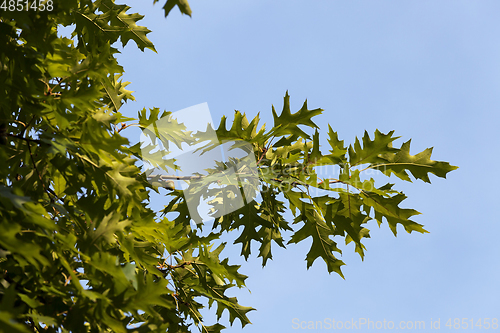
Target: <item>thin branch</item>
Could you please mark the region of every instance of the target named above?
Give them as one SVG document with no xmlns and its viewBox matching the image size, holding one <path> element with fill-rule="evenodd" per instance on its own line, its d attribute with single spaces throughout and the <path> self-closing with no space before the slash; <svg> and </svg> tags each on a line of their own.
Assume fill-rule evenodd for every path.
<svg viewBox="0 0 500 333">
<path fill-rule="evenodd" d="M 185 261 L 180 264 L 176 265 L 163 264 L 156 268 L 165 276 L 169 273 L 169 271 L 179 268 L 183 268 L 188 265 L 190 265 L 194 263 L 193 261 Z"/>
<path fill-rule="evenodd" d="M 266 151 L 270 149 L 272 146 L 272 144 L 271 144 L 273 140 L 274 140 L 276 136 L 273 135 L 270 139 L 267 147 L 265 147 L 265 149 Z"/>
<path fill-rule="evenodd" d="M 186 180 L 199 179 L 204 177 L 202 176 L 174 176 L 170 175 L 152 176 L 151 175 L 146 177 L 149 179 L 153 179 L 157 177 L 161 180 L 163 181 L 172 180 Z"/>
<path fill-rule="evenodd" d="M 22 124 L 26 129 L 27 125 L 23 122 L 18 120 L 10 120 L 13 122 L 19 123 Z"/>
<path fill-rule="evenodd" d="M 336 183 L 343 183 L 342 181 L 338 180 L 329 180 L 329 184 Z M 321 180 L 318 184 L 319 185 L 323 183 L 324 181 L 325 180 Z"/>
<path fill-rule="evenodd" d="M 288 184 L 296 188 L 298 188 L 299 185 L 306 186 L 304 187 L 309 188 L 309 184 L 302 183 L 299 179 L 293 176 L 289 176 L 299 180 L 299 182 L 294 181 Z M 272 181 L 276 181 L 280 183 L 282 183 L 287 180 L 285 180 L 276 178 L 273 178 Z"/>
<path fill-rule="evenodd" d="M 125 129 L 132 126 L 137 126 L 141 125 L 136 123 L 130 124 L 128 124 L 128 125 L 122 122 L 121 125 L 121 126 L 122 127 L 118 128 L 117 133 L 118 133 L 124 129 Z"/>
<path fill-rule="evenodd" d="M 30 127 L 32 122 L 35 120 L 36 116 L 33 116 L 26 126 L 25 127 L 21 132 L 20 135 L 23 136 L 24 136 L 24 132 Z"/>
<path fill-rule="evenodd" d="M 259 164 L 263 158 L 266 154 L 268 150 L 268 148 L 263 148 L 262 154 L 256 164 L 259 165 Z"/>
<path fill-rule="evenodd" d="M 42 144 L 44 143 L 40 140 L 28 138 L 24 137 L 20 135 L 14 135 L 9 133 L 9 134 L 6 135 L 9 137 L 17 138 L 28 142 L 34 142 L 38 144 Z"/>
</svg>

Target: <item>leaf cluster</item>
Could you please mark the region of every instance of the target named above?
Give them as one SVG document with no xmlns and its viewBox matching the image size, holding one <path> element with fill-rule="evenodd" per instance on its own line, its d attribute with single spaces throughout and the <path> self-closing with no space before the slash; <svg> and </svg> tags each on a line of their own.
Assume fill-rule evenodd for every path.
<svg viewBox="0 0 500 333">
<path fill-rule="evenodd" d="M 371 220 L 376 220 L 379 225 L 385 222 L 396 236 L 398 223 L 408 232 L 416 231 L 422 233 L 428 232 L 411 218 L 420 213 L 415 210 L 400 207 L 406 196 L 393 188 L 394 184 L 386 183 L 381 186 L 375 184 L 375 179 L 366 177 L 366 173 L 394 176 L 411 183 L 410 174 L 416 179 L 429 182 L 429 173 L 445 178 L 447 173 L 457 168 L 446 162 L 438 162 L 430 159 L 432 147 L 416 155 L 410 155 L 410 141 L 403 143 L 399 149 L 392 146 L 396 138 L 393 131 L 386 134 L 376 131 L 372 140 L 366 131 L 361 140 L 356 138 L 354 144 L 347 147 L 332 128 L 328 126 L 329 153 L 322 153 L 320 149 L 319 127 L 311 119 L 322 113 L 321 109 L 308 109 L 307 100 L 295 114 L 291 112 L 288 92 L 284 98 L 283 108 L 279 116 L 273 106 L 272 111 L 274 122 L 273 127 L 267 131 L 263 125 L 259 130 L 259 115 L 249 121 L 245 114 L 236 110 L 231 128 L 227 129 L 225 116 L 216 130 L 218 139 L 205 145 L 205 151 L 218 147 L 218 141 L 241 140 L 253 144 L 260 180 L 252 189 L 261 195 L 260 203 L 254 200 L 240 209 L 215 219 L 213 230 L 239 233 L 234 244 L 241 244 L 241 255 L 248 259 L 252 249 L 252 242 L 258 244 L 263 266 L 272 258 L 272 243 L 282 247 L 309 239 L 313 242 L 306 256 L 307 268 L 317 259 L 323 259 L 329 272 L 336 272 L 342 276 L 341 267 L 345 263 L 337 257 L 342 253 L 335 239 L 343 238 L 346 244 L 353 243 L 357 253 L 364 259 L 365 247 L 362 240 L 370 237 L 366 224 Z M 284 216 L 288 206 L 295 218 L 289 223 Z M 208 186 L 210 182 L 198 179 L 191 182 L 198 185 Z M 300 127 L 308 127 L 314 130 L 312 137 Z M 189 217 L 183 214 L 177 218 L 179 223 Z M 207 137 L 204 132 L 193 136 L 203 139 Z M 211 192 L 210 196 L 228 195 L 220 191 L 220 193 Z M 172 193 L 180 201 L 182 193 Z M 213 199 L 215 209 L 221 200 Z M 232 195 L 236 196 L 239 189 L 235 188 Z M 290 234 L 288 240 L 283 239 L 285 234 Z M 324 176 L 325 170 L 335 170 L 329 172 Z M 221 170 L 213 170 L 214 175 Z M 165 211 L 172 210 L 170 205 Z"/>
<path fill-rule="evenodd" d="M 149 207 L 150 195 L 162 182 L 151 183 L 140 163 L 142 157 L 140 144 L 132 144 L 120 132 L 133 125 L 145 130 L 171 114 L 155 108 L 139 111 L 137 119 L 126 118 L 119 111 L 122 104 L 134 97 L 120 79 L 125 70 L 117 63 L 118 43 L 124 46 L 131 40 L 142 50 L 155 48 L 147 36 L 149 30 L 136 24 L 143 16 L 129 13 L 129 7 L 110 0 L 66 0 L 54 2 L 54 11 L 24 11 L 0 12 L 0 225 L 0 330 L 11 332 L 181 332 L 197 327 L 203 332 L 219 332 L 225 327 L 219 322 L 207 326 L 199 311 L 205 306 L 214 307 L 219 320 L 226 313 L 231 325 L 237 318 L 243 327 L 250 322 L 247 314 L 253 308 L 242 306 L 230 293 L 232 287 L 243 288 L 247 277 L 223 255 L 222 233 L 231 233 L 246 259 L 251 255 L 252 243 L 256 243 L 264 266 L 272 256 L 272 245 L 284 246 L 310 239 L 313 243 L 306 256 L 307 268 L 318 258 L 323 259 L 329 272 L 342 274 L 336 238 L 354 243 L 356 252 L 363 256 L 365 248 L 361 241 L 370 235 L 365 223 L 374 218 L 379 224 L 386 222 L 395 235 L 399 223 L 408 231 L 426 232 L 421 225 L 410 219 L 419 212 L 400 207 L 405 196 L 390 184 L 376 187 L 373 179 L 363 179 L 363 171 L 376 170 L 408 181 L 410 175 L 429 183 L 429 172 L 441 178 L 455 168 L 447 163 L 432 161 L 430 149 L 412 156 L 409 141 L 398 148 L 392 147 L 393 133 L 384 134 L 377 131 L 373 139 L 367 134 L 347 148 L 330 127 L 328 133 L 329 153 L 320 152 L 319 127 L 311 120 L 323 110 L 309 110 L 306 103 L 295 113 L 291 113 L 288 92 L 280 115 L 273 109 L 274 125 L 268 130 L 259 126 L 259 116 L 249 121 L 244 113 L 236 111 L 230 129 L 224 116 L 215 132 L 219 140 L 250 143 L 257 163 L 258 181 L 247 185 L 262 196 L 229 214 L 217 217 L 210 232 L 190 227 L 190 214 L 182 191 L 171 189 L 162 217 Z M 163 139 L 177 145 L 181 142 L 196 143 L 207 141 L 207 133 L 188 133 L 182 124 L 171 121 L 167 127 L 156 126 L 157 133 L 144 133 L 151 136 L 163 133 Z M 164 5 L 165 16 L 177 5 L 183 14 L 192 15 L 187 1 L 169 0 Z M 321 178 L 318 172 L 320 166 L 337 166 L 338 176 Z M 217 199 L 238 189 L 228 186 L 226 190 L 204 193 L 214 197 L 214 210 L 219 209 Z M 190 186 L 208 187 L 216 178 L 202 177 L 192 180 Z M 151 152 L 147 159 L 162 167 L 165 159 L 161 152 Z M 59 29 L 64 26 L 73 29 L 71 36 L 63 37 Z M 211 150 L 222 142 L 208 141 L 203 149 Z M 209 172 L 214 176 L 228 165 L 220 164 Z M 293 221 L 287 221 L 284 216 L 288 209 L 294 214 Z M 179 214 L 174 218 L 166 218 L 169 213 Z M 315 130 L 311 136 L 304 128 Z"/>
</svg>

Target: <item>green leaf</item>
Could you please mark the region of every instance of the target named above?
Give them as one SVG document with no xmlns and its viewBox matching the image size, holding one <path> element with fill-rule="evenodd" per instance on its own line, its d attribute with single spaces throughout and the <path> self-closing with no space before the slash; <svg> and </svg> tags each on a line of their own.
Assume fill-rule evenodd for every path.
<svg viewBox="0 0 500 333">
<path fill-rule="evenodd" d="M 142 15 L 125 13 L 131 8 L 126 5 L 117 5 L 111 0 L 96 0 L 94 8 L 98 8 L 103 14 L 95 14 L 95 11 L 83 10 L 75 11 L 78 15 L 77 31 L 81 34 L 85 36 L 89 44 L 94 44 L 96 40 L 95 34 L 103 34 L 110 39 L 111 43 L 120 38 L 123 46 L 127 44 L 130 39 L 134 40 L 139 48 L 143 51 L 148 48 L 156 52 L 153 43 L 145 36 L 151 31 L 145 27 L 135 24 L 145 16 Z M 78 22 L 86 29 L 79 30 Z"/>
<path fill-rule="evenodd" d="M 355 242 L 355 250 L 363 260 L 365 247 L 361 242 L 362 238 L 369 238 L 369 230 L 361 226 L 371 218 L 364 215 L 359 211 L 360 201 L 356 196 L 344 193 L 340 193 L 340 198 L 331 200 L 326 203 L 321 205 L 321 207 L 325 207 L 324 211 L 325 221 L 327 224 L 333 230 L 333 234 L 345 237 L 345 243 L 347 244 L 351 242 Z"/>
<path fill-rule="evenodd" d="M 136 265 L 131 263 L 127 263 L 122 269 L 123 272 L 128 281 L 130 281 L 136 290 L 138 289 L 137 277 L 136 272 Z"/>
<path fill-rule="evenodd" d="M 434 161 L 430 159 L 432 152 L 432 148 L 428 148 L 416 155 L 410 155 L 410 146 L 411 140 L 410 140 L 402 144 L 401 148 L 396 153 L 385 153 L 380 156 L 385 160 L 369 166 L 369 167 L 381 171 L 388 176 L 394 174 L 402 180 L 411 181 L 407 172 L 408 170 L 416 179 L 420 179 L 425 182 L 430 183 L 428 175 L 430 173 L 442 178 L 446 178 L 447 173 L 458 168 L 457 166 L 451 166 L 448 162 Z"/>
<path fill-rule="evenodd" d="M 165 17 L 167 17 L 171 10 L 177 5 L 182 14 L 185 14 L 191 17 L 192 12 L 190 8 L 189 4 L 187 0 L 167 0 L 164 6 L 163 7 L 165 15 Z M 154 3 L 158 2 L 160 0 L 154 0 Z"/>
<path fill-rule="evenodd" d="M 30 330 L 24 325 L 15 321 L 13 315 L 5 311 L 0 311 L 0 321 L 2 328 L 6 330 L 3 332 L 16 333 L 30 333 Z"/>
<path fill-rule="evenodd" d="M 374 208 L 375 214 L 375 218 L 379 224 L 383 223 L 383 218 L 386 219 L 393 234 L 397 235 L 397 224 L 402 224 L 405 229 L 408 233 L 415 231 L 422 233 L 426 233 L 429 232 L 425 230 L 422 225 L 410 220 L 411 216 L 419 215 L 420 213 L 413 209 L 404 209 L 399 207 L 399 205 L 403 200 L 407 198 L 404 194 L 400 193 L 390 197 L 384 197 L 376 193 L 362 192 L 358 195 L 363 199 L 363 204 Z"/>
<path fill-rule="evenodd" d="M 254 117 L 250 123 L 245 114 L 239 111 L 235 111 L 234 115 L 234 119 L 231 126 L 230 130 L 227 130 L 226 125 L 227 118 L 224 116 L 222 116 L 219 126 L 216 131 L 216 134 L 219 141 L 244 140 L 251 143 L 260 141 L 263 137 L 265 130 L 265 126 L 262 126 L 258 133 L 257 128 L 259 120 L 259 116 Z"/>
<path fill-rule="evenodd" d="M 150 49 L 156 53 L 153 43 L 145 36 L 152 31 L 145 27 L 135 24 L 145 16 L 138 14 L 127 14 L 126 12 L 130 7 L 123 5 L 119 5 L 113 4 L 112 11 L 109 13 L 113 13 L 110 17 L 110 21 L 113 25 L 113 29 L 117 29 L 118 26 L 121 32 L 120 36 L 122 44 L 124 47 L 131 38 L 143 52 L 145 48 Z M 105 1 L 108 5 L 111 10 L 111 1 Z"/>
<path fill-rule="evenodd" d="M 224 296 L 220 297 L 214 298 L 217 303 L 217 310 L 216 312 L 218 321 L 222 316 L 225 309 L 229 312 L 229 320 L 232 326 L 235 319 L 238 318 L 243 328 L 244 327 L 251 323 L 247 316 L 248 312 L 255 310 L 254 308 L 248 307 L 243 306 L 237 303 L 237 298 L 233 297 L 229 298 L 229 297 Z"/>
<path fill-rule="evenodd" d="M 170 310 L 172 310 L 176 307 L 174 299 L 171 295 L 172 291 L 168 289 L 169 282 L 165 279 L 161 279 L 155 282 L 150 274 L 146 274 L 144 278 L 138 279 L 138 291 L 129 306 L 134 309 L 138 308 L 153 316 L 159 317 L 161 315 L 155 310 L 155 306 L 160 306 Z"/>
<path fill-rule="evenodd" d="M 12 208 L 12 204 L 13 205 L 18 209 L 23 210 L 24 208 L 24 204 L 25 204 L 31 201 L 29 197 L 25 197 L 20 195 L 20 190 L 18 189 L 13 189 L 0 185 L 0 195 L 8 200 L 3 200 L 0 202 L 7 206 L 7 208 Z"/>
<path fill-rule="evenodd" d="M 115 235 L 119 232 L 123 232 L 124 228 L 128 226 L 132 221 L 128 220 L 120 221 L 121 217 L 119 214 L 115 214 L 111 213 L 103 218 L 101 221 L 94 221 L 90 224 L 96 229 L 88 232 L 88 235 L 91 241 L 91 244 L 96 242 L 100 237 L 104 238 L 108 243 L 112 243 L 116 242 Z"/>
<path fill-rule="evenodd" d="M 27 295 L 26 294 L 18 293 L 17 295 L 21 300 L 32 308 L 36 308 L 44 305 L 40 302 L 35 299 L 31 298 Z"/>
<path fill-rule="evenodd" d="M 218 323 L 215 324 L 210 326 L 204 326 L 203 331 L 211 333 L 220 333 L 223 329 L 227 328 L 226 327 Z"/>
<path fill-rule="evenodd" d="M 295 218 L 294 223 L 304 222 L 303 227 L 294 233 L 288 243 L 297 243 L 309 237 L 312 237 L 313 241 L 311 248 L 306 257 L 307 265 L 308 269 L 319 256 L 326 262 L 328 273 L 335 272 L 343 278 L 345 278 L 340 268 L 340 267 L 345 264 L 334 256 L 333 252 L 341 253 L 341 251 L 330 237 L 333 234 L 331 230 L 323 219 L 316 210 L 305 208 L 300 215 Z"/>
<path fill-rule="evenodd" d="M 333 131 L 333 130 L 329 124 L 328 127 L 329 129 L 328 134 L 329 138 L 328 141 L 331 147 L 330 154 L 331 157 L 335 164 L 336 163 L 344 163 L 346 160 L 345 154 L 347 153 L 347 149 L 344 145 L 344 141 L 338 139 L 338 135 L 337 132 Z M 336 160 L 334 159 L 338 159 L 338 162 Z"/>
<path fill-rule="evenodd" d="M 82 155 L 77 153 L 76 156 L 87 163 L 90 167 L 94 168 L 103 174 L 109 182 L 110 186 L 116 188 L 120 194 L 130 198 L 133 194 L 130 188 L 139 183 L 136 178 L 123 175 L 122 173 L 126 173 L 135 170 L 135 167 L 124 164 L 117 161 L 108 161 L 101 159 L 98 164 L 91 160 L 88 156 Z"/>
<path fill-rule="evenodd" d="M 277 136 L 281 136 L 289 134 L 297 135 L 306 139 L 310 139 L 310 136 L 297 126 L 299 125 L 303 125 L 314 128 L 320 128 L 310 119 L 313 117 L 322 113 L 322 109 L 309 110 L 307 106 L 307 99 L 304 103 L 301 109 L 295 113 L 292 114 L 290 110 L 290 103 L 289 101 L 290 97 L 287 90 L 284 100 L 282 113 L 278 116 L 273 105 L 272 110 L 274 121 L 274 127 L 271 131 L 272 135 Z"/>
<path fill-rule="evenodd" d="M 273 109 L 274 127 L 259 126 L 259 114 L 250 121 L 245 112 L 235 111 L 232 124 L 223 116 L 218 128 L 192 133 L 182 124 L 167 119 L 173 114 L 156 108 L 140 111 L 137 119 L 125 117 L 116 111 L 133 96 L 121 80 L 124 70 L 118 63 L 117 41 L 124 47 L 132 39 L 141 50 L 155 47 L 147 37 L 149 29 L 137 25 L 142 15 L 128 14 L 129 6 L 116 4 L 114 0 L 71 0 L 54 3 L 53 10 L 37 13 L 29 11 L 5 11 L 0 22 L 0 140 L 0 275 L 0 332 L 26 332 L 44 328 L 56 332 L 186 332 L 194 325 L 207 332 L 219 332 L 225 327 L 219 323 L 204 328 L 200 298 L 217 305 L 218 320 L 227 311 L 231 325 L 237 317 L 243 326 L 250 323 L 247 313 L 254 308 L 241 306 L 237 299 L 228 295 L 232 287 L 244 287 L 247 277 L 240 273 L 239 265 L 229 265 L 229 258 L 222 259 L 221 237 L 230 232 L 242 246 L 241 256 L 248 259 L 253 245 L 265 264 L 272 256 L 272 243 L 285 247 L 283 238 L 290 236 L 288 244 L 311 239 L 312 245 L 306 256 L 308 269 L 319 257 L 326 262 L 328 271 L 340 273 L 343 262 L 335 257 L 335 252 L 341 253 L 333 237 L 355 243 L 355 251 L 364 256 L 363 238 L 370 237 L 365 225 L 373 216 L 379 224 L 387 221 L 394 234 L 399 223 L 408 231 L 426 232 L 420 225 L 410 219 L 419 212 L 400 207 L 405 196 L 388 185 L 376 188 L 374 179 L 361 180 L 361 172 L 350 167 L 364 164 L 407 180 L 410 174 L 427 182 L 429 172 L 441 177 L 457 167 L 430 160 L 430 149 L 414 156 L 409 154 L 409 141 L 399 149 L 392 148 L 393 136 L 376 131 L 373 141 L 367 134 L 347 149 L 329 125 L 328 132 L 329 154 L 321 152 L 320 132 L 312 117 L 321 114 L 322 109 L 308 110 L 307 100 L 297 113 L 291 113 L 288 91 L 280 115 Z M 262 189 L 260 197 L 216 219 L 210 231 L 199 223 L 194 231 L 189 222 L 202 222 L 199 213 L 189 211 L 183 191 L 173 189 L 164 196 L 163 216 L 151 208 L 152 195 L 162 195 L 159 181 L 139 167 L 146 161 L 165 170 L 176 167 L 164 149 L 153 151 L 160 146 L 205 143 L 205 151 L 232 140 L 258 160 L 259 173 L 250 172 L 248 166 L 236 168 L 240 179 L 258 178 L 244 185 L 244 194 Z M 206 171 L 209 175 L 191 181 L 188 190 L 195 190 L 194 199 L 210 199 L 216 213 L 225 207 L 221 196 L 244 197 L 234 181 L 218 173 L 236 166 L 242 159 L 231 158 Z M 151 138 L 151 143 L 131 144 L 121 131 L 135 125 Z M 192 15 L 187 0 L 166 0 L 165 16 L 177 5 L 182 14 Z M 340 168 L 340 174 L 318 183 L 319 165 Z M 285 219 L 288 207 L 302 226 L 293 230 Z M 328 195 L 313 197 L 308 193 L 312 187 L 328 191 Z M 67 32 L 62 26 L 74 30 L 69 39 L 60 36 Z M 210 186 L 219 180 L 224 190 Z"/>
<path fill-rule="evenodd" d="M 117 74 L 113 77 L 105 77 L 101 82 L 105 92 L 109 100 L 108 104 L 111 109 L 115 111 L 119 110 L 125 101 L 129 100 L 134 100 L 136 99 L 132 96 L 132 92 L 124 88 L 131 82 L 126 82 L 118 81 L 121 75 L 122 74 Z"/>
<path fill-rule="evenodd" d="M 43 323 L 44 325 L 51 326 L 57 325 L 57 321 L 52 317 L 42 315 L 38 315 L 33 313 L 26 316 L 29 317 L 33 319 L 36 323 Z"/>
<path fill-rule="evenodd" d="M 332 131 L 331 127 L 329 127 L 329 142 L 332 148 L 331 151 L 330 149 L 331 154 L 323 155 L 320 150 L 319 137 L 319 133 L 316 128 L 313 138 L 313 148 L 307 159 L 307 164 L 310 166 L 320 166 L 336 164 L 343 163 L 345 160 L 345 154 L 347 151 L 343 146 L 343 141 L 338 141 L 337 137 L 337 133 Z"/>
<path fill-rule="evenodd" d="M 394 130 L 387 134 L 383 134 L 377 129 L 375 132 L 375 137 L 372 141 L 366 131 L 362 139 L 363 143 L 362 147 L 359 140 L 356 136 L 356 138 L 354 146 L 350 145 L 349 148 L 350 165 L 353 166 L 362 164 L 379 162 L 381 154 L 391 153 L 398 150 L 392 147 L 391 143 L 400 137 L 393 137 Z"/>
<path fill-rule="evenodd" d="M 214 251 L 210 251 L 212 246 L 203 246 L 199 248 L 200 253 L 198 258 L 201 263 L 205 264 L 207 268 L 211 271 L 213 276 L 216 276 L 218 280 L 222 282 L 226 280 L 230 283 L 234 282 L 240 287 L 244 286 L 244 281 L 248 277 L 237 272 L 240 266 L 236 265 L 228 265 L 228 258 L 224 259 L 222 262 L 218 259 L 221 252 L 225 246 L 225 243 L 221 243 Z"/>
<path fill-rule="evenodd" d="M 13 223 L 3 218 L 0 224 L 0 233 L 2 236 L 0 239 L 0 246 L 4 249 L 13 253 L 16 258 L 16 260 L 21 261 L 25 260 L 39 270 L 41 266 L 50 266 L 49 260 L 45 257 L 41 247 L 33 242 L 22 238 L 20 234 L 22 229 L 18 223 Z"/>
</svg>

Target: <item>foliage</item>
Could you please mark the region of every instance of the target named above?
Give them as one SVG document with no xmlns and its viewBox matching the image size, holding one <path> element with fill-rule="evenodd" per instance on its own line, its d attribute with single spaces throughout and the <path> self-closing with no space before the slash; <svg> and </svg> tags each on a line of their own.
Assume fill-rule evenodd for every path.
<svg viewBox="0 0 500 333">
<path fill-rule="evenodd" d="M 291 114 L 288 92 L 280 115 L 273 108 L 274 124 L 269 130 L 258 126 L 258 116 L 248 122 L 246 115 L 236 111 L 230 130 L 224 117 L 216 131 L 219 140 L 243 140 L 252 144 L 258 165 L 262 202 L 254 201 L 238 210 L 216 219 L 212 230 L 205 234 L 190 227 L 186 204 L 180 190 L 169 191 L 170 201 L 162 213 L 179 212 L 177 218 L 169 219 L 148 208 L 150 191 L 158 191 L 137 163 L 141 158 L 139 144 L 132 145 L 119 132 L 134 124 L 142 128 L 169 114 L 156 108 L 140 111 L 137 120 L 124 117 L 119 111 L 120 105 L 134 98 L 120 79 L 124 71 L 114 58 L 119 51 L 113 46 L 118 41 L 124 46 L 132 39 L 141 50 L 155 48 L 147 37 L 148 29 L 137 25 L 142 16 L 128 13 L 129 7 L 110 0 L 67 0 L 55 2 L 52 11 L 1 11 L 0 24 L 0 234 L 0 329 L 7 332 L 180 332 L 195 326 L 206 332 L 218 332 L 225 327 L 219 323 L 204 325 L 200 312 L 204 300 L 215 307 L 218 318 L 227 312 L 231 325 L 237 318 L 243 327 L 250 322 L 246 314 L 253 309 L 239 304 L 229 293 L 232 287 L 245 287 L 246 276 L 220 256 L 225 244 L 217 241 L 224 232 L 236 233 L 235 242 L 242 245 L 241 254 L 248 259 L 255 240 L 264 265 L 272 256 L 272 243 L 282 247 L 311 238 L 312 246 L 306 257 L 308 268 L 318 257 L 325 261 L 328 271 L 342 275 L 335 236 L 355 245 L 355 249 L 363 258 L 365 248 L 361 241 L 370 235 L 365 226 L 370 219 L 387 223 L 395 235 L 399 223 L 408 232 L 427 232 L 410 218 L 419 212 L 399 205 L 406 197 L 388 184 L 376 187 L 373 179 L 363 179 L 363 170 L 372 169 L 410 181 L 409 175 L 429 183 L 429 172 L 441 178 L 455 168 L 447 163 L 431 161 L 431 149 L 410 156 L 410 141 L 395 149 L 391 144 L 397 137 L 377 131 L 373 139 L 367 134 L 347 148 L 330 126 L 328 131 L 329 153 L 320 152 L 318 126 L 311 120 L 323 110 L 309 110 L 306 102 L 299 111 Z M 340 172 L 337 178 L 319 179 L 317 166 L 336 165 Z M 192 14 L 186 0 L 167 0 L 164 15 L 177 5 L 183 14 Z M 203 135 L 180 131 L 178 140 L 203 142 Z M 59 36 L 60 25 L 74 28 L 71 38 Z M 292 223 L 284 219 L 288 206 L 295 217 Z M 315 129 L 312 137 L 298 126 Z M 217 142 L 209 142 L 205 149 L 213 147 Z"/>
</svg>

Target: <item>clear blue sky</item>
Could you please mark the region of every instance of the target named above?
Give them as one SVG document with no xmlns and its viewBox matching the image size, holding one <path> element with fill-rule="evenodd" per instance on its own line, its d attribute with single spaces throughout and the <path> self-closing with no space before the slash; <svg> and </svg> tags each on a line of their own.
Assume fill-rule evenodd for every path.
<svg viewBox="0 0 500 333">
<path fill-rule="evenodd" d="M 290 92 L 292 109 L 297 110 L 306 98 L 311 108 L 321 107 L 326 111 L 315 119 L 321 129 L 323 149 L 327 150 L 326 133 L 328 122 L 348 144 L 367 130 L 396 131 L 400 143 L 412 137 L 412 153 L 434 146 L 433 159 L 447 161 L 460 167 L 445 179 L 431 177 L 432 185 L 421 182 L 407 183 L 392 179 L 408 196 L 406 206 L 422 212 L 415 220 L 425 225 L 430 234 L 408 234 L 402 230 L 394 238 L 386 224 L 379 229 L 374 221 L 368 223 L 372 238 L 366 241 L 367 255 L 363 263 L 348 245 L 343 253 L 345 281 L 335 274 L 329 275 L 323 262 L 319 260 L 308 271 L 304 260 L 310 243 L 274 250 L 274 259 L 262 270 L 259 260 L 253 259 L 246 263 L 238 257 L 240 246 L 227 245 L 231 263 L 243 263 L 242 273 L 250 276 L 246 282 L 252 294 L 245 290 L 237 291 L 240 303 L 257 308 L 249 317 L 253 324 L 246 327 L 243 332 L 296 332 L 292 321 L 323 321 L 327 318 L 344 321 L 367 319 L 374 321 L 425 321 L 428 332 L 431 320 L 441 319 L 441 330 L 450 330 L 444 326 L 449 318 L 500 318 L 500 227 L 498 214 L 500 97 L 500 1 L 338 1 L 190 0 L 193 17 L 182 16 L 176 8 L 165 20 L 160 4 L 153 6 L 152 1 L 126 0 L 132 11 L 147 15 L 141 23 L 153 31 L 149 36 L 159 52 L 139 52 L 131 42 L 119 58 L 126 71 L 124 79 L 133 83 L 127 88 L 135 91 L 136 101 L 123 106 L 122 112 L 133 117 L 144 107 L 158 107 L 172 112 L 207 101 L 215 123 L 223 114 L 231 118 L 235 108 L 252 117 L 259 111 L 264 122 L 271 122 L 271 104 L 280 110 L 286 89 Z M 228 332 L 242 331 L 238 321 Z M 138 142 L 140 136 L 132 130 L 128 134 Z M 385 184 L 383 177 L 375 177 L 379 185 Z M 467 332 L 483 332 L 478 327 Z"/>
</svg>

